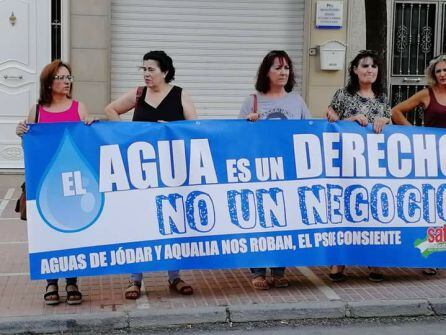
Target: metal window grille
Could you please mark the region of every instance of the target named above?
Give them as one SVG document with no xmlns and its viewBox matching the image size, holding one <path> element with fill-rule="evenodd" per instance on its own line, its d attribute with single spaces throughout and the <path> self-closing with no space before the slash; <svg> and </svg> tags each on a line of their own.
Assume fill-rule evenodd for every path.
<svg viewBox="0 0 446 335">
<path fill-rule="evenodd" d="M 416 1 L 406 0 L 394 0 L 392 53 L 391 60 L 390 97 L 391 105 L 393 106 L 408 98 L 426 86 L 426 81 L 424 75 L 424 71 L 430 60 L 437 55 L 446 51 L 446 37 L 444 36 L 446 32 L 445 26 L 446 22 L 446 0 L 420 0 Z M 423 125 L 423 109 L 417 108 L 406 115 L 409 122 L 418 125 Z"/>
</svg>

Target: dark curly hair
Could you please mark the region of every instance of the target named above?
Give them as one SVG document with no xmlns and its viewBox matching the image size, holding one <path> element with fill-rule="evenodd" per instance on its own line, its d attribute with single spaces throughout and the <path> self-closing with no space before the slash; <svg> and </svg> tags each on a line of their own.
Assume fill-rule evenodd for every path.
<svg viewBox="0 0 446 335">
<path fill-rule="evenodd" d="M 166 73 L 165 81 L 168 83 L 174 80 L 175 72 L 175 67 L 174 69 L 172 58 L 169 56 L 163 51 L 150 51 L 143 56 L 143 61 L 149 60 L 153 60 L 157 62 L 162 72 Z"/>
<path fill-rule="evenodd" d="M 375 64 L 378 68 L 378 71 L 376 81 L 372 85 L 372 90 L 376 97 L 382 96 L 385 92 L 382 81 L 381 66 L 378 56 L 377 52 L 370 50 L 361 50 L 356 56 L 350 63 L 348 71 L 349 71 L 349 76 L 348 83 L 345 89 L 352 95 L 359 91 L 359 80 L 357 75 L 355 74 L 354 69 L 358 67 L 360 61 L 365 58 L 371 58 L 374 66 Z"/>
<path fill-rule="evenodd" d="M 52 102 L 52 95 L 51 86 L 54 80 L 54 77 L 57 73 L 60 67 L 65 67 L 68 71 L 71 76 L 72 72 L 69 64 L 63 62 L 59 59 L 52 62 L 44 67 L 40 75 L 40 92 L 38 102 L 39 105 L 49 106 Z M 73 86 L 71 83 L 69 95 L 66 97 L 71 98 L 72 90 Z"/>
<path fill-rule="evenodd" d="M 282 61 L 285 60 L 289 67 L 289 75 L 288 80 L 285 86 L 285 92 L 291 92 L 295 84 L 295 78 L 293 65 L 290 57 L 285 51 L 281 50 L 272 50 L 264 57 L 262 62 L 258 70 L 256 83 L 255 87 L 257 91 L 263 93 L 267 93 L 270 89 L 270 80 L 268 76 L 268 73 L 276 58 L 278 58 Z"/>
</svg>

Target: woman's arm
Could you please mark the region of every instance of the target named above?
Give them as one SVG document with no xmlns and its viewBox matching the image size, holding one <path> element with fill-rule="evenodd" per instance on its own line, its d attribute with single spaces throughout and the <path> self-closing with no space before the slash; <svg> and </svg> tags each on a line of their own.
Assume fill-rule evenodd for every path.
<svg viewBox="0 0 446 335">
<path fill-rule="evenodd" d="M 330 122 L 335 122 L 339 120 L 339 116 L 333 108 L 329 106 L 326 113 L 327 120 Z"/>
<path fill-rule="evenodd" d="M 197 119 L 197 112 L 191 97 L 190 96 L 185 90 L 182 90 L 181 100 L 182 102 L 184 116 L 186 120 L 190 120 Z"/>
<path fill-rule="evenodd" d="M 335 122 L 339 120 L 340 118 L 340 111 L 343 110 L 343 99 L 345 99 L 344 89 L 338 89 L 333 96 L 329 106 L 328 106 L 326 114 L 327 120 L 330 122 Z"/>
<path fill-rule="evenodd" d="M 104 111 L 108 119 L 117 121 L 121 120 L 119 115 L 127 112 L 135 107 L 136 103 L 136 96 L 138 87 L 130 90 L 126 93 L 105 107 Z"/>
<path fill-rule="evenodd" d="M 27 118 L 23 121 L 19 122 L 16 128 L 16 135 L 20 137 L 29 130 L 28 124 L 35 123 L 36 115 L 36 105 L 32 105 L 30 109 Z"/>
<path fill-rule="evenodd" d="M 241 106 L 240 111 L 238 118 L 242 119 L 246 119 L 249 121 L 256 121 L 260 118 L 260 114 L 258 110 L 258 98 L 259 93 L 257 92 L 254 94 L 252 94 L 247 97 L 244 101 Z M 255 114 L 254 112 L 254 103 L 256 103 L 257 105 Z"/>
<path fill-rule="evenodd" d="M 429 95 L 429 91 L 425 88 L 412 96 L 406 100 L 398 104 L 392 108 L 391 113 L 392 120 L 394 124 L 401 125 L 412 125 L 406 120 L 405 114 L 410 111 L 419 106 L 421 106 L 424 108 L 428 106 L 430 100 Z"/>
<path fill-rule="evenodd" d="M 86 125 L 89 125 L 98 119 L 92 115 L 90 115 L 86 107 L 83 103 L 79 101 L 79 105 L 78 110 L 80 118 Z"/>
</svg>

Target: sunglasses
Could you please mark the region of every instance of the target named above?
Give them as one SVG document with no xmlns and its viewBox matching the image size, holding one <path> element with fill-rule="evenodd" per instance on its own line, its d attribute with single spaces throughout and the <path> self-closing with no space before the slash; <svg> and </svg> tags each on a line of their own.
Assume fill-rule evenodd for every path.
<svg viewBox="0 0 446 335">
<path fill-rule="evenodd" d="M 369 55 L 378 56 L 378 52 L 374 50 L 361 50 L 357 53 L 359 54 L 362 55 L 366 54 Z"/>
</svg>

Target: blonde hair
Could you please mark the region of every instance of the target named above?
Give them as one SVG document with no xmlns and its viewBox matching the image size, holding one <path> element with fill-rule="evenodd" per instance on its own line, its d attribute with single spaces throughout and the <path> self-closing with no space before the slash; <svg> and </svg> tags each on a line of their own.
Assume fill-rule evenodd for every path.
<svg viewBox="0 0 446 335">
<path fill-rule="evenodd" d="M 446 53 L 435 58 L 430 61 L 428 66 L 425 71 L 425 73 L 427 81 L 428 86 L 432 87 L 436 85 L 437 81 L 435 75 L 435 69 L 436 65 L 440 62 L 446 62 Z"/>
</svg>

